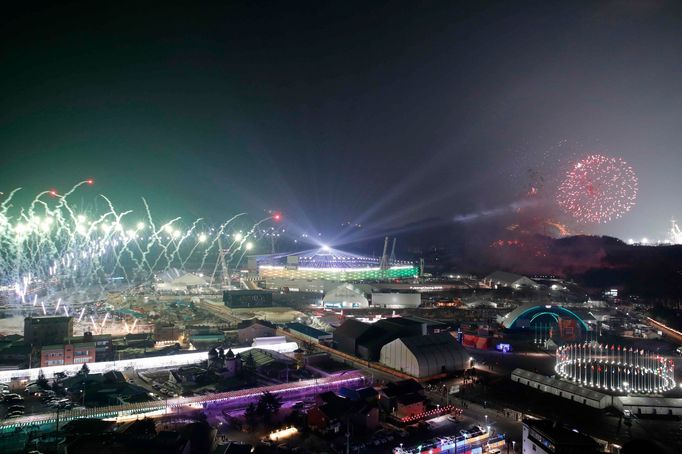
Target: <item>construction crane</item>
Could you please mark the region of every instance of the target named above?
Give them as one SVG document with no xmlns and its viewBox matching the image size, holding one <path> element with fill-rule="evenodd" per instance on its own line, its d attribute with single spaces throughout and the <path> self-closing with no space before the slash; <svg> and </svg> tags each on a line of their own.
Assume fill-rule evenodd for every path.
<svg viewBox="0 0 682 454">
<path fill-rule="evenodd" d="M 223 246 L 221 236 L 218 237 L 219 252 L 213 272 L 211 278 L 210 285 L 213 285 L 217 271 L 219 266 L 221 267 L 221 279 L 220 283 L 221 287 L 227 283 L 228 288 L 231 284 L 228 265 L 225 259 L 225 255 L 229 253 L 229 249 L 224 249 Z"/>
</svg>

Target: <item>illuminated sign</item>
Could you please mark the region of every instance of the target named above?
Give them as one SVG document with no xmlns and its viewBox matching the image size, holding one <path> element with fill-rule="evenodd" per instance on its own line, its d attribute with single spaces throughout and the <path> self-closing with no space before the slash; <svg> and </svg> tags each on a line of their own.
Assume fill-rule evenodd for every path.
<svg viewBox="0 0 682 454">
<path fill-rule="evenodd" d="M 497 350 L 504 353 L 508 352 L 512 350 L 511 345 L 507 343 L 500 343 L 496 345 L 496 350 Z"/>
</svg>

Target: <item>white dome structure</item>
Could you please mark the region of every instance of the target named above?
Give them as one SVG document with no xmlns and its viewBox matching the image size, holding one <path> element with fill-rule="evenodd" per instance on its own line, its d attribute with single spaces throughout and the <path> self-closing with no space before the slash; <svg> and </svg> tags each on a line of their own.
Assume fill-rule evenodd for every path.
<svg viewBox="0 0 682 454">
<path fill-rule="evenodd" d="M 423 378 L 445 373 L 460 372 L 470 367 L 470 356 L 451 334 L 447 332 L 429 335 L 402 337 L 385 344 L 381 349 L 380 356 L 380 362 L 389 367 L 418 378 Z"/>
<path fill-rule="evenodd" d="M 342 284 L 329 292 L 323 299 L 323 305 L 325 308 L 348 309 L 356 309 L 367 308 L 369 307 L 369 303 L 363 291 L 357 287 L 351 284 Z"/>
</svg>

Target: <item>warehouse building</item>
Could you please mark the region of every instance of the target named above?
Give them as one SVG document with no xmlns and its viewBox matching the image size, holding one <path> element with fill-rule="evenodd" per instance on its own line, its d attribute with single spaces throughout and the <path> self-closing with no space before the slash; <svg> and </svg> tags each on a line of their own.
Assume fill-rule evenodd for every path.
<svg viewBox="0 0 682 454">
<path fill-rule="evenodd" d="M 384 345 L 380 352 L 380 362 L 388 367 L 408 374 L 417 378 L 423 378 L 445 373 L 451 373 L 466 370 L 470 365 L 470 359 L 469 355 L 450 333 L 440 333 L 429 335 L 421 335 L 398 338 Z"/>
<path fill-rule="evenodd" d="M 365 323 L 352 319 L 348 319 L 334 332 L 333 337 L 336 348 L 344 352 L 369 361 L 379 360 L 382 347 L 396 338 L 431 334 L 446 331 L 448 326 L 439 322 L 412 317 L 393 317 L 380 320 L 372 324 Z"/>
<path fill-rule="evenodd" d="M 223 301 L 226 306 L 230 308 L 242 308 L 265 307 L 272 307 L 272 293 L 268 291 L 258 290 L 227 290 L 223 292 Z"/>
<path fill-rule="evenodd" d="M 421 293 L 400 293 L 394 292 L 386 293 L 380 292 L 382 293 L 372 293 L 372 306 L 376 307 L 393 309 L 416 308 L 421 305 Z"/>
<path fill-rule="evenodd" d="M 511 375 L 511 381 L 528 386 L 539 391 L 548 393 L 582 404 L 595 408 L 603 409 L 609 406 L 613 405 L 614 400 L 612 396 L 566 381 L 549 377 L 522 369 L 516 368 Z"/>
<path fill-rule="evenodd" d="M 336 349 L 342 352 L 352 355 L 356 355 L 358 341 L 366 331 L 368 331 L 371 325 L 352 318 L 343 322 L 333 333 L 333 341 Z"/>
<path fill-rule="evenodd" d="M 634 415 L 653 415 L 676 416 L 682 416 L 682 398 L 676 398 L 656 397 L 648 396 L 622 396 L 614 398 L 614 407 L 621 411 L 628 410 Z"/>
</svg>

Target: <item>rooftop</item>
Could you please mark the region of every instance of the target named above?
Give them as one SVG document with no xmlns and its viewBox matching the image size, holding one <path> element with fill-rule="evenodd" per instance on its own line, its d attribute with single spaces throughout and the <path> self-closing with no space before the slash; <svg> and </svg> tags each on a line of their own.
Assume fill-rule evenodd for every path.
<svg viewBox="0 0 682 454">
<path fill-rule="evenodd" d="M 371 325 L 352 318 L 346 320 L 336 329 L 334 333 L 335 337 L 338 336 L 344 336 L 353 338 L 357 338 L 369 329 Z"/>
<path fill-rule="evenodd" d="M 319 338 L 329 336 L 332 334 L 326 332 L 304 324 L 296 322 L 292 322 L 285 325 L 288 329 L 301 333 L 307 336 L 319 339 Z"/>
<path fill-rule="evenodd" d="M 423 386 L 414 380 L 408 379 L 395 382 L 389 382 L 382 390 L 385 395 L 391 397 L 411 393 L 417 393 L 423 391 Z"/>
<path fill-rule="evenodd" d="M 312 249 L 298 252 L 280 254 L 262 255 L 257 257 L 257 261 L 261 265 L 281 266 L 286 265 L 289 257 L 298 257 L 298 267 L 313 268 L 360 268 L 379 267 L 381 261 L 381 257 L 371 257 L 363 256 L 348 252 L 342 251 L 336 249 L 323 247 L 323 248 Z M 396 261 L 391 264 L 393 266 L 399 265 L 408 266 L 413 265 L 412 262 L 404 261 Z"/>
<path fill-rule="evenodd" d="M 259 325 L 265 326 L 274 329 L 276 329 L 276 325 L 271 322 L 264 320 L 257 319 L 253 319 L 243 320 L 238 323 L 237 328 L 238 329 L 244 329 L 256 324 Z"/>
<path fill-rule="evenodd" d="M 591 437 L 560 425 L 553 421 L 547 420 L 538 420 L 524 419 L 523 424 L 536 431 L 543 436 L 548 439 L 556 445 L 571 446 L 579 446 L 585 449 L 584 453 L 597 452 L 598 445 Z"/>
<path fill-rule="evenodd" d="M 589 399 L 596 401 L 600 401 L 609 395 L 562 380 L 546 376 L 522 369 L 517 368 L 512 372 L 512 376 L 516 376 L 533 381 L 546 386 L 551 387 Z"/>
</svg>

